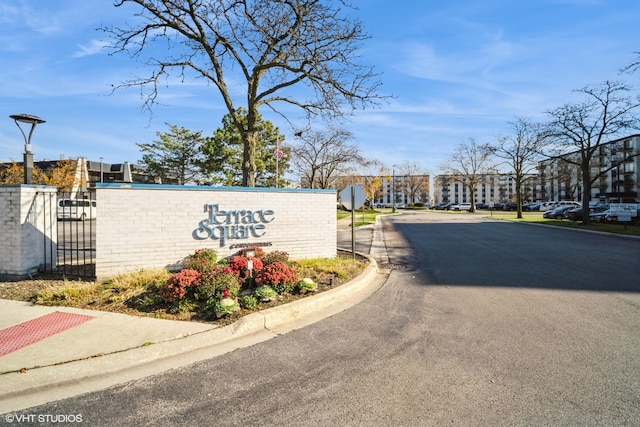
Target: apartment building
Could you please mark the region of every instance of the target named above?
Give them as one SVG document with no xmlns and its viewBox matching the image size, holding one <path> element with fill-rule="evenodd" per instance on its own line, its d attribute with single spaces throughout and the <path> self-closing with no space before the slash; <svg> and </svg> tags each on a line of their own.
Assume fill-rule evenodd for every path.
<svg viewBox="0 0 640 427">
<path fill-rule="evenodd" d="M 638 173 L 640 166 L 640 135 L 636 134 L 605 143 L 600 145 L 592 160 L 591 169 L 591 176 L 597 178 L 591 189 L 591 200 L 605 203 L 616 202 L 626 202 L 635 203 L 640 202 L 638 191 L 640 180 Z M 547 159 L 539 163 L 538 190 L 543 201 L 568 200 L 582 201 L 582 186 L 580 169 L 574 164 L 567 162 L 568 159 L 575 161 L 580 157 L 578 151 Z"/>
<path fill-rule="evenodd" d="M 474 204 L 490 204 L 512 202 L 516 200 L 515 182 L 515 178 L 513 174 L 503 173 L 497 173 L 493 174 L 485 174 L 479 177 L 473 197 Z M 472 203 L 472 195 L 467 180 L 463 177 L 453 175 L 443 174 L 434 177 L 433 194 L 435 203 Z M 539 189 L 536 183 L 536 175 L 530 175 L 526 177 L 523 187 L 523 201 L 534 201 L 539 199 Z"/>
<path fill-rule="evenodd" d="M 601 145 L 593 157 L 591 174 L 596 180 L 592 187 L 591 198 L 592 202 L 625 202 L 636 203 L 640 202 L 638 191 L 640 180 L 638 173 L 640 166 L 640 135 L 631 135 Z M 538 173 L 527 176 L 523 185 L 523 202 L 549 201 L 582 201 L 582 183 L 580 167 L 566 160 L 575 161 L 579 158 L 579 151 L 542 160 L 538 165 Z M 474 195 L 475 203 L 503 203 L 516 201 L 515 178 L 512 174 L 488 174 L 481 177 Z M 439 175 L 434 177 L 433 194 L 435 203 L 460 203 L 471 202 L 471 195 L 464 178 L 448 175 Z"/>
</svg>

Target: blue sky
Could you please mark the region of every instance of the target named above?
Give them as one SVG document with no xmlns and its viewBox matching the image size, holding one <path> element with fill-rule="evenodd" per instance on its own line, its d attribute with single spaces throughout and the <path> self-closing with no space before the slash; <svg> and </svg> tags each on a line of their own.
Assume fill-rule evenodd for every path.
<svg viewBox="0 0 640 427">
<path fill-rule="evenodd" d="M 518 116 L 544 122 L 546 111 L 579 99 L 572 90 L 607 80 L 627 79 L 632 84 L 640 84 L 640 75 L 620 75 L 619 70 L 633 60 L 640 49 L 640 38 L 637 31 L 640 3 L 636 0 L 397 0 L 354 0 L 366 32 L 373 37 L 365 43 L 361 60 L 381 73 L 382 93 L 396 97 L 387 105 L 357 113 L 344 126 L 354 134 L 354 141 L 368 157 L 378 159 L 389 167 L 411 160 L 436 175 L 440 164 L 448 159 L 454 147 L 471 137 L 485 143 L 509 132 L 508 122 Z M 166 122 L 210 135 L 220 124 L 225 111 L 216 90 L 199 81 L 175 82 L 161 91 L 162 106 L 156 107 L 153 117 L 140 109 L 142 101 L 137 90 L 121 90 L 111 94 L 111 86 L 145 71 L 144 65 L 123 56 L 109 56 L 104 48 L 107 35 L 95 29 L 102 25 L 124 25 L 131 16 L 131 9 L 115 8 L 110 0 L 0 0 L 0 162 L 21 160 L 25 141 L 9 115 L 19 113 L 34 114 L 46 120 L 33 134 L 32 143 L 35 160 L 81 156 L 110 163 L 135 162 L 142 158 L 136 143 L 153 142 L 158 131 L 166 132 Z M 282 118 L 262 111 L 292 142 L 292 131 Z"/>
</svg>

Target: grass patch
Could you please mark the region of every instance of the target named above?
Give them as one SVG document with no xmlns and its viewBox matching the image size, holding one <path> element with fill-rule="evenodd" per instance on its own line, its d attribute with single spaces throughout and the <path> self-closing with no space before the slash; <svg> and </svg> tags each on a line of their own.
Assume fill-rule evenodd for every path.
<svg viewBox="0 0 640 427">
<path fill-rule="evenodd" d="M 101 298 L 110 303 L 125 302 L 146 292 L 151 292 L 156 291 L 173 275 L 165 269 L 151 269 L 149 270 L 142 270 L 117 276 L 107 281 L 102 285 Z"/>
<path fill-rule="evenodd" d="M 345 279 L 356 276 L 367 266 L 367 263 L 358 259 L 350 259 L 337 257 L 335 258 L 319 258 L 299 260 L 295 262 L 295 266 L 298 271 L 300 277 L 325 276 L 333 275 Z"/>
<path fill-rule="evenodd" d="M 83 307 L 88 305 L 95 300 L 101 289 L 101 285 L 95 282 L 85 282 L 65 281 L 63 285 L 59 286 L 45 288 L 37 292 L 32 299 L 33 303 L 44 305 L 53 305 L 79 307 Z"/>
<path fill-rule="evenodd" d="M 337 213 L 337 219 L 339 220 L 350 216 L 351 215 L 350 212 L 349 212 L 338 210 Z"/>
<path fill-rule="evenodd" d="M 355 212 L 354 211 L 355 227 L 366 225 L 375 224 L 376 217 L 380 215 L 388 214 L 388 212 L 383 212 L 376 210 L 366 210 L 364 211 L 360 210 Z M 337 214 L 337 219 L 347 218 L 351 218 L 351 212 L 347 211 L 343 211 L 339 210 Z"/>
<path fill-rule="evenodd" d="M 592 223 L 588 225 L 584 225 L 581 221 L 574 221 L 565 219 L 561 220 L 543 218 L 542 213 L 538 212 L 523 212 L 523 218 L 519 219 L 515 213 L 507 213 L 493 214 L 492 218 L 513 221 L 535 223 L 553 226 L 603 232 L 616 234 L 640 236 L 640 226 L 628 224 L 628 225 L 613 223 Z"/>
</svg>

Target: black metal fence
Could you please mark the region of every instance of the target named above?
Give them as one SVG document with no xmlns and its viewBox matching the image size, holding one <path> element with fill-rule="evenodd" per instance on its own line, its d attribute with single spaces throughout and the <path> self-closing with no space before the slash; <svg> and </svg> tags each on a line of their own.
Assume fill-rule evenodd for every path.
<svg viewBox="0 0 640 427">
<path fill-rule="evenodd" d="M 95 195 L 92 191 L 85 193 L 59 193 L 56 204 L 57 232 L 57 267 L 54 271 L 67 277 L 95 278 L 96 248 L 96 222 L 98 222 Z"/>
<path fill-rule="evenodd" d="M 49 192 L 41 192 L 37 191 L 34 198 L 33 198 L 26 217 L 26 223 L 30 224 L 36 229 L 40 230 L 43 238 L 42 243 L 42 250 L 44 262 L 39 269 L 46 271 L 51 271 L 55 269 L 56 257 L 57 256 L 54 235 L 56 227 L 56 206 L 57 202 L 54 194 Z"/>
</svg>

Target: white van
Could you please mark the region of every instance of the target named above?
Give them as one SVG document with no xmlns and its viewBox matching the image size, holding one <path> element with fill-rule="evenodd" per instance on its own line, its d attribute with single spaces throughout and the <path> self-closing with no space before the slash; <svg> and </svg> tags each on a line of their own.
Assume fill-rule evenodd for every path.
<svg viewBox="0 0 640 427">
<path fill-rule="evenodd" d="M 542 203 L 539 209 L 539 211 L 545 211 L 554 209 L 563 206 L 572 206 L 577 208 L 582 206 L 581 203 L 574 201 L 554 201 L 552 202 L 546 202 Z"/>
<path fill-rule="evenodd" d="M 577 208 L 578 207 L 582 207 L 582 204 L 578 202 L 574 201 L 558 201 L 560 202 L 555 202 L 557 203 L 556 207 L 567 206 L 572 206 Z"/>
<path fill-rule="evenodd" d="M 58 220 L 76 220 L 83 221 L 87 219 L 96 219 L 96 201 L 87 199 L 59 199 L 57 205 L 57 216 Z"/>
</svg>

